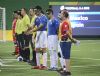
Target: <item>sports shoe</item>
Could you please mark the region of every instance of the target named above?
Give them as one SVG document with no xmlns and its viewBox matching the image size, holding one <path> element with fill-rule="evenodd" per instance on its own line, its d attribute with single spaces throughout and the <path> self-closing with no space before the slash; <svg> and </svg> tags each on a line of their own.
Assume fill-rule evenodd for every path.
<svg viewBox="0 0 100 76">
<path fill-rule="evenodd" d="M 38 66 L 33 66 L 32 69 L 40 69 L 40 67 Z"/>
<path fill-rule="evenodd" d="M 61 69 L 57 69 L 57 72 L 63 71 L 63 68 L 59 68 Z"/>
<path fill-rule="evenodd" d="M 31 59 L 30 64 L 32 66 L 37 66 L 36 62 L 33 62 Z"/>
<path fill-rule="evenodd" d="M 40 66 L 39 69 L 42 70 L 46 70 L 48 68 L 45 66 Z"/>
<path fill-rule="evenodd" d="M 50 71 L 57 71 L 57 68 L 53 67 L 48 69 Z"/>
<path fill-rule="evenodd" d="M 60 75 L 63 76 L 71 76 L 71 72 L 62 71 L 58 73 L 62 74 Z"/>
</svg>

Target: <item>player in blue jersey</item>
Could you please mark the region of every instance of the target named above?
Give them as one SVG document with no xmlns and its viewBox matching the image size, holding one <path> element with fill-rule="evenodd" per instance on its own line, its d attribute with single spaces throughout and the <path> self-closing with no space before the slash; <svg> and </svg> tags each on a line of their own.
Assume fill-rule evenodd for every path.
<svg viewBox="0 0 100 76">
<path fill-rule="evenodd" d="M 57 67 L 58 59 L 57 51 L 58 45 L 58 34 L 57 36 L 58 32 L 57 34 L 59 26 L 59 22 L 53 15 L 53 10 L 51 9 L 47 9 L 46 12 L 48 16 L 49 20 L 47 26 L 47 28 L 48 32 L 47 30 L 48 34 L 48 49 L 50 53 L 50 69 L 48 69 L 53 71 L 57 70 L 58 66 Z"/>
<path fill-rule="evenodd" d="M 46 32 L 47 26 L 47 18 L 42 12 L 42 8 L 40 6 L 36 6 L 35 9 L 37 10 L 35 10 L 37 17 L 35 20 L 35 23 L 33 24 L 33 28 L 36 26 L 36 29 L 32 29 L 33 30 L 29 31 L 29 33 L 34 32 L 38 31 L 37 32 L 35 45 L 36 55 L 37 66 L 33 66 L 33 69 L 47 69 L 47 51 L 46 53 L 47 45 L 47 30 Z M 43 63 L 41 67 L 40 60 L 40 54 L 42 54 L 43 59 Z"/>
</svg>

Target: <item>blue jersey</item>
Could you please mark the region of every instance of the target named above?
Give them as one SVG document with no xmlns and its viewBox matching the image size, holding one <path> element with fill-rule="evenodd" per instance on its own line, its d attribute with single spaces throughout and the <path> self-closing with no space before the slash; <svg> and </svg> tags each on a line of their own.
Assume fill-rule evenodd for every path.
<svg viewBox="0 0 100 76">
<path fill-rule="evenodd" d="M 44 15 L 40 15 L 42 16 L 38 16 L 35 20 L 35 24 L 38 28 L 40 25 L 43 25 L 43 27 L 37 31 L 46 31 L 47 27 L 47 20 L 48 20 L 46 16 Z"/>
<path fill-rule="evenodd" d="M 48 21 L 48 28 L 47 26 L 48 31 L 48 35 L 57 35 L 57 31 L 59 27 L 59 21 L 57 19 L 53 18 L 53 19 Z"/>
</svg>

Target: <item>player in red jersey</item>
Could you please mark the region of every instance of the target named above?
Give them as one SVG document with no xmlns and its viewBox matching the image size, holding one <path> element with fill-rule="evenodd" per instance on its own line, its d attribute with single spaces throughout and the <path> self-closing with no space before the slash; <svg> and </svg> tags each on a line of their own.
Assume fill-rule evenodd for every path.
<svg viewBox="0 0 100 76">
<path fill-rule="evenodd" d="M 74 43 L 78 43 L 79 41 L 73 38 L 72 35 L 71 23 L 70 23 L 68 11 L 65 9 L 61 11 L 60 15 L 61 21 L 62 19 L 59 29 L 59 33 L 60 45 L 63 57 L 65 61 L 65 69 L 62 70 L 64 71 L 60 71 L 61 74 L 70 76 L 71 75 L 70 68 L 70 58 L 71 48 L 71 44 Z"/>
<path fill-rule="evenodd" d="M 18 55 L 19 51 L 18 44 L 17 43 L 15 30 L 17 19 L 18 18 L 17 11 L 14 11 L 13 14 L 14 18 L 12 24 L 12 30 L 13 40 L 15 48 L 15 50 L 12 55 Z"/>
</svg>

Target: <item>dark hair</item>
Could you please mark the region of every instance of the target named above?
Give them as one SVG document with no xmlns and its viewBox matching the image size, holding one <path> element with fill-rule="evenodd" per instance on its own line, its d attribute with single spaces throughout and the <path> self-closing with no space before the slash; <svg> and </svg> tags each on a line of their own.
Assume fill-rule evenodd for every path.
<svg viewBox="0 0 100 76">
<path fill-rule="evenodd" d="M 16 13 L 17 15 L 18 12 L 17 11 L 13 11 L 14 15 Z"/>
<path fill-rule="evenodd" d="M 50 8 L 46 10 L 47 15 L 48 14 L 52 13 L 53 15 L 53 10 Z"/>
<path fill-rule="evenodd" d="M 52 9 L 52 5 L 49 5 L 49 8 Z"/>
<path fill-rule="evenodd" d="M 19 15 L 22 17 L 23 17 L 21 14 L 21 10 L 18 10 L 17 13 Z"/>
<path fill-rule="evenodd" d="M 34 8 L 40 11 L 42 11 L 42 7 L 41 6 L 37 6 Z"/>
<path fill-rule="evenodd" d="M 25 8 L 21 8 L 24 9 L 24 10 L 27 14 L 27 9 Z"/>
<path fill-rule="evenodd" d="M 33 7 L 31 8 L 29 9 L 32 9 L 34 12 L 35 8 Z"/>
<path fill-rule="evenodd" d="M 69 13 L 68 13 L 67 9 L 63 9 L 65 10 L 62 10 L 64 15 L 66 18 L 69 17 Z"/>
</svg>

